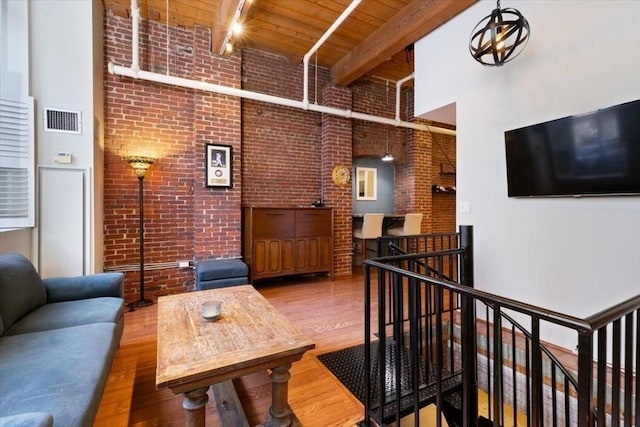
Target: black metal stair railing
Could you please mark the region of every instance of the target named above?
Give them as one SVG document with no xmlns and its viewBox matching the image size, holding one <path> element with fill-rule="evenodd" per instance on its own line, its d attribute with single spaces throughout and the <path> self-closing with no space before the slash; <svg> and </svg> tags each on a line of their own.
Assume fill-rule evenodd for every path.
<svg viewBox="0 0 640 427">
<path fill-rule="evenodd" d="M 582 319 L 473 289 L 472 229 L 464 228 L 443 246 L 434 247 L 432 237 L 409 236 L 406 241 L 384 239 L 378 250 L 388 256 L 366 261 L 364 267 L 365 287 L 365 425 L 388 425 L 414 413 L 414 426 L 420 426 L 420 408 L 433 403 L 437 406 L 436 425 L 440 425 L 443 414 L 450 426 L 504 425 L 549 426 L 640 426 L 640 384 L 636 372 L 640 359 L 640 294 L 588 318 Z M 544 343 L 542 330 L 550 325 L 574 335 L 578 344 L 577 355 L 573 358 Z M 484 410 L 478 412 L 478 390 L 482 390 L 488 395 Z M 432 250 L 424 253 L 402 253 L 412 247 Z"/>
</svg>

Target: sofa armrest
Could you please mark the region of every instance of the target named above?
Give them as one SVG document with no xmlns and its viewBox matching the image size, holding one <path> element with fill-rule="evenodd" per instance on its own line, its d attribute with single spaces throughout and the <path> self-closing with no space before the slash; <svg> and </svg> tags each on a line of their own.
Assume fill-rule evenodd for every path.
<svg viewBox="0 0 640 427">
<path fill-rule="evenodd" d="M 47 303 L 77 300 L 100 297 L 123 297 L 123 289 L 124 275 L 121 273 L 101 273 L 84 276 L 49 278 L 42 280 L 47 292 Z"/>
</svg>

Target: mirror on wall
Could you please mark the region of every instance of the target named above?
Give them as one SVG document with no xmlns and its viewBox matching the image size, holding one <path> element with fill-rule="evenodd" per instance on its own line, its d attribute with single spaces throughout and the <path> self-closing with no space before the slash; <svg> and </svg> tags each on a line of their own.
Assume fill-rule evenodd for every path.
<svg viewBox="0 0 640 427">
<path fill-rule="evenodd" d="M 356 200 L 370 200 L 374 201 L 377 200 L 377 168 L 360 167 L 356 167 Z"/>
</svg>

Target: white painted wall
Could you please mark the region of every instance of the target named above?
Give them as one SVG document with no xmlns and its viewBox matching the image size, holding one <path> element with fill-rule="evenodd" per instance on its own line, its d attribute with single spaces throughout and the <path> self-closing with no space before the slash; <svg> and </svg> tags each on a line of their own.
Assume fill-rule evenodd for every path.
<svg viewBox="0 0 640 427">
<path fill-rule="evenodd" d="M 64 194 L 73 189 L 60 189 L 65 197 L 79 198 L 84 201 L 82 216 L 75 212 L 59 216 L 68 208 L 62 199 L 57 205 L 55 200 L 42 203 L 47 198 L 37 195 L 36 208 L 40 213 L 37 223 L 41 224 L 51 219 L 48 215 L 55 215 L 61 230 L 77 228 L 77 218 L 84 218 L 84 232 L 78 245 L 85 249 L 80 260 L 85 273 L 102 271 L 103 251 L 102 231 L 103 143 L 103 90 L 102 86 L 103 64 L 103 6 L 99 0 L 56 0 L 21 2 L 3 0 L 0 4 L 0 22 L 5 22 L 4 16 L 14 17 L 10 25 L 2 25 L 0 31 L 19 35 L 29 42 L 11 44 L 10 49 L 2 49 L 0 59 L 10 58 L 2 68 L 2 84 L 9 78 L 23 86 L 36 101 L 36 182 L 40 179 L 39 170 L 83 170 L 86 181 L 81 194 Z M 45 249 L 48 245 L 39 245 L 44 236 L 37 227 L 34 233 L 25 230 L 5 233 L 0 238 L 0 252 L 17 250 L 30 257 L 36 265 L 59 265 L 63 273 L 66 265 L 70 271 L 77 271 L 75 263 L 63 254 Z M 43 106 L 82 112 L 82 131 L 80 135 L 44 132 Z M 72 152 L 72 164 L 55 164 L 54 155 L 59 152 Z"/>
<path fill-rule="evenodd" d="M 29 95 L 29 68 L 28 53 L 29 37 L 28 26 L 29 2 L 0 0 L 0 97 L 18 98 Z M 0 232 L 0 253 L 15 252 L 21 253 L 25 256 L 31 258 L 34 252 L 32 244 L 33 236 L 32 229 L 21 229 L 17 230 Z"/>
<path fill-rule="evenodd" d="M 37 162 L 39 168 L 55 168 L 83 170 L 86 181 L 82 197 L 85 202 L 83 216 L 85 226 L 82 245 L 85 249 L 82 257 L 83 271 L 90 273 L 102 271 L 103 265 L 102 214 L 103 180 L 103 79 L 103 7 L 100 1 L 51 0 L 31 2 L 29 26 L 30 31 L 31 91 L 37 102 Z M 42 110 L 44 106 L 67 110 L 80 111 L 82 116 L 82 131 L 80 135 L 44 132 Z M 54 157 L 57 152 L 72 152 L 72 163 L 68 165 L 55 164 Z M 51 264 L 52 260 L 61 257 L 56 253 L 45 253 L 39 248 L 40 263 Z M 57 259 L 61 264 L 69 263 L 69 271 L 76 271 L 71 259 Z M 77 224 L 67 224 L 71 229 Z M 68 218 L 79 218 L 74 214 Z"/>
<path fill-rule="evenodd" d="M 31 91 L 37 102 L 37 115 L 38 166 L 60 166 L 53 162 L 54 153 L 62 151 L 72 152 L 73 163 L 70 167 L 90 168 L 93 164 L 93 80 L 92 1 L 62 1 L 31 1 L 30 20 L 29 24 L 31 41 L 30 57 L 31 65 Z M 42 107 L 51 107 L 82 112 L 82 134 L 76 135 L 43 131 Z"/>
<path fill-rule="evenodd" d="M 23 96 L 28 96 L 28 76 L 29 72 L 28 53 L 28 28 L 24 25 L 28 18 L 28 3 L 2 0 L 0 4 L 0 97 L 7 97 L 13 99 L 17 99 Z"/>
<path fill-rule="evenodd" d="M 580 317 L 595 313 L 640 292 L 640 197 L 541 198 L 533 199 L 508 198 L 503 131 L 574 114 L 586 112 L 640 98 L 640 1 L 519 1 L 513 0 L 501 5 L 518 9 L 530 21 L 531 38 L 524 52 L 513 61 L 501 67 L 485 67 L 474 61 L 468 51 L 469 36 L 475 25 L 495 7 L 494 1 L 481 1 L 415 44 L 416 115 L 422 115 L 455 102 L 457 117 L 457 207 L 468 201 L 472 207 L 469 214 L 458 213 L 458 224 L 474 225 L 475 281 L 477 288 Z M 562 333 L 550 330 L 546 338 L 572 348 L 575 344 Z"/>
</svg>

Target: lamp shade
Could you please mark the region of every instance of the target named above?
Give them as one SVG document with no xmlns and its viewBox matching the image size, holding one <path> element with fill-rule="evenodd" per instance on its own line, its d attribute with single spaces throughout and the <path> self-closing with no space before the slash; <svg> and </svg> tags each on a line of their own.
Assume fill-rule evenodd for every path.
<svg viewBox="0 0 640 427">
<path fill-rule="evenodd" d="M 394 160 L 394 157 L 390 154 L 392 153 L 386 152 L 382 158 L 381 160 L 387 162 L 389 162 Z"/>
<path fill-rule="evenodd" d="M 150 157 L 142 156 L 128 156 L 124 158 L 132 167 L 139 178 L 143 178 L 150 166 L 154 163 L 155 159 Z"/>
<path fill-rule="evenodd" d="M 484 65 L 493 66 L 499 66 L 514 59 L 523 51 L 528 41 L 530 33 L 529 23 L 519 11 L 511 8 L 501 9 L 499 0 L 496 8 L 479 22 L 473 30 L 470 38 L 469 47 L 470 52 L 474 59 Z"/>
</svg>

